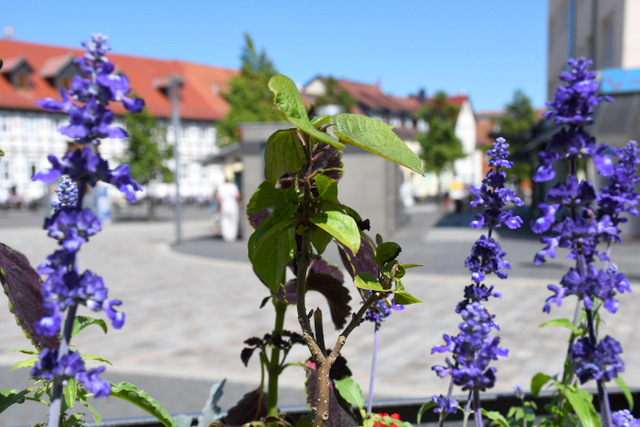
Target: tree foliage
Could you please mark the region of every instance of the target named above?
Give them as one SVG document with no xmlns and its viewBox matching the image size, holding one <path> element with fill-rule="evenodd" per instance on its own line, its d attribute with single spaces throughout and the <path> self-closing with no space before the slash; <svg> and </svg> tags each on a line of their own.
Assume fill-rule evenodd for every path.
<svg viewBox="0 0 640 427">
<path fill-rule="evenodd" d="M 259 54 L 249 34 L 244 33 L 245 45 L 242 50 L 241 58 L 242 62 L 240 73 L 232 78 L 230 82 L 230 90 L 222 95 L 230 104 L 231 108 L 223 120 L 217 123 L 218 145 L 224 146 L 238 140 L 237 131 L 238 124 L 242 122 L 269 121 L 278 121 L 283 120 L 273 108 L 273 95 L 268 89 L 267 84 L 270 78 L 277 74 L 276 67 L 263 49 Z"/>
<path fill-rule="evenodd" d="M 429 129 L 427 133 L 418 133 L 417 138 L 421 146 L 421 151 L 420 156 L 424 163 L 424 170 L 440 176 L 443 171 L 453 167 L 454 162 L 466 156 L 461 141 L 455 134 L 455 125 L 459 110 L 458 106 L 449 102 L 446 93 L 439 91 L 431 101 L 419 112 L 417 116 L 425 120 L 429 125 Z"/>
<path fill-rule="evenodd" d="M 352 96 L 342 87 L 340 85 L 338 81 L 332 77 L 328 77 L 325 82 L 326 94 L 316 97 L 316 105 L 340 105 L 346 113 L 352 112 L 352 110 L 357 104 L 357 100 Z"/>
<path fill-rule="evenodd" d="M 513 174 L 521 181 L 526 180 L 531 178 L 532 170 L 531 163 L 525 158 L 518 156 L 518 151 L 531 139 L 532 133 L 532 128 L 536 121 L 536 114 L 530 99 L 523 91 L 518 89 L 513 94 L 511 101 L 505 105 L 505 114 L 497 119 L 496 122 L 499 126 L 499 131 L 491 134 L 492 137 L 502 136 L 507 140 L 512 148 L 510 151 L 515 154 L 511 160 L 514 161 Z"/>
<path fill-rule="evenodd" d="M 172 150 L 166 140 L 166 129 L 159 124 L 156 117 L 144 110 L 139 114 L 125 114 L 124 119 L 125 125 L 129 134 L 128 143 L 125 149 L 123 161 L 129 163 L 134 179 L 142 185 L 148 185 L 151 181 L 172 182 L 173 178 L 172 172 L 166 164 L 172 155 Z"/>
</svg>

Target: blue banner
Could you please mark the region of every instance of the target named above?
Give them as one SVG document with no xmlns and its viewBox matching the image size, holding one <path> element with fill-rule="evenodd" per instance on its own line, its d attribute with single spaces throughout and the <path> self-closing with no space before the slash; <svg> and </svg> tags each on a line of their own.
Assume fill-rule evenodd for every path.
<svg viewBox="0 0 640 427">
<path fill-rule="evenodd" d="M 640 92 L 640 69 L 606 69 L 602 71 L 601 83 L 600 88 L 600 93 L 605 94 L 609 94 L 629 92 Z"/>
</svg>

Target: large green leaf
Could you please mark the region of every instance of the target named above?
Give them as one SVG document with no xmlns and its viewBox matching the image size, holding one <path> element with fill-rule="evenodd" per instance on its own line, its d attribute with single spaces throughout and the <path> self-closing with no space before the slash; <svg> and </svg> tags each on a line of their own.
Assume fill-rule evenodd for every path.
<svg viewBox="0 0 640 427">
<path fill-rule="evenodd" d="M 77 383 L 73 378 L 69 378 L 66 385 L 64 387 L 64 396 L 66 404 L 71 410 L 74 406 L 76 401 L 77 393 Z"/>
<path fill-rule="evenodd" d="M 531 392 L 534 397 L 538 396 L 543 386 L 553 379 L 552 377 L 543 373 L 537 373 L 532 377 L 531 384 Z"/>
<path fill-rule="evenodd" d="M 249 258 L 253 265 L 254 270 L 260 278 L 272 291 L 277 293 L 284 280 L 284 274 L 286 265 L 294 256 L 296 246 L 295 237 L 295 233 L 293 228 L 294 222 L 291 220 L 280 222 L 273 224 L 273 217 L 267 217 L 258 228 L 251 236 L 248 243 L 249 249 Z"/>
<path fill-rule="evenodd" d="M 337 202 L 338 193 L 337 182 L 334 180 L 324 175 L 318 175 L 315 177 L 315 181 L 318 192 L 318 197 L 331 202 Z"/>
<path fill-rule="evenodd" d="M 404 305 L 406 305 L 423 302 L 417 298 L 409 293 L 403 290 L 399 290 L 401 291 L 395 291 L 394 294 L 394 303 Z"/>
<path fill-rule="evenodd" d="M 291 129 L 281 130 L 277 131 L 269 137 L 265 150 L 265 177 L 268 182 L 275 185 L 279 178 L 288 173 L 293 173 L 299 171 L 306 162 L 305 152 L 297 135 L 297 129 Z"/>
<path fill-rule="evenodd" d="M 322 212 L 310 218 L 309 221 L 318 227 L 324 230 L 330 234 L 337 240 L 343 244 L 354 253 L 358 252 L 361 242 L 359 229 L 355 221 L 351 216 L 339 211 Z"/>
<path fill-rule="evenodd" d="M 332 116 L 332 130 L 342 143 L 360 147 L 372 153 L 409 168 L 414 171 L 423 175 L 421 168 L 421 162 L 419 158 L 393 131 L 393 126 L 388 125 L 378 120 L 357 114 L 342 113 Z"/>
<path fill-rule="evenodd" d="M 12 405 L 16 403 L 21 404 L 25 402 L 25 396 L 29 393 L 29 389 L 19 391 L 15 389 L 8 390 L 0 390 L 0 414 L 5 410 Z"/>
<path fill-rule="evenodd" d="M 333 382 L 341 397 L 345 399 L 349 403 L 356 406 L 362 410 L 364 405 L 364 398 L 360 387 L 358 383 L 349 376 L 346 376 L 338 380 L 334 380 Z"/>
<path fill-rule="evenodd" d="M 623 393 L 627 401 L 629 408 L 630 412 L 632 409 L 633 411 L 634 403 L 633 397 L 625 381 L 620 377 L 615 377 L 613 379 Z"/>
<path fill-rule="evenodd" d="M 583 427 L 601 427 L 601 422 L 592 402 L 593 396 L 588 392 L 584 390 L 578 389 L 572 386 L 568 386 L 556 381 L 555 384 L 557 389 L 566 397 L 579 419 Z"/>
<path fill-rule="evenodd" d="M 129 402 L 142 409 L 160 421 L 165 427 L 178 427 L 171 416 L 158 402 L 145 392 L 141 390 L 131 383 L 123 382 L 116 384 L 111 383 L 111 396 L 119 398 Z"/>
<path fill-rule="evenodd" d="M 360 272 L 354 279 L 354 286 L 358 288 L 367 290 L 383 292 L 386 290 L 383 287 L 375 277 L 371 274 L 367 272 Z"/>
<path fill-rule="evenodd" d="M 329 144 L 334 147 L 340 149 L 344 149 L 344 145 L 327 134 L 317 130 L 313 124 L 309 121 L 306 108 L 297 88 L 294 82 L 286 76 L 280 75 L 276 75 L 269 80 L 268 87 L 274 94 L 274 101 L 276 110 L 280 113 L 283 118 L 294 125 L 306 134 L 311 136 L 317 140 Z"/>
</svg>

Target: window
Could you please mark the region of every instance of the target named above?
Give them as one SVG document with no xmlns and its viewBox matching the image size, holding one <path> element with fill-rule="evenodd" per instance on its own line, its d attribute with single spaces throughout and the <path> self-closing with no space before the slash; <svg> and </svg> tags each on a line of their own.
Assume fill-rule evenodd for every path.
<svg viewBox="0 0 640 427">
<path fill-rule="evenodd" d="M 27 90 L 30 88 L 30 84 L 29 77 L 27 73 L 21 72 L 22 73 L 18 73 L 15 77 L 15 85 L 16 89 L 23 90 Z"/>
<path fill-rule="evenodd" d="M 68 90 L 69 90 L 72 82 L 72 78 L 70 77 L 60 77 L 58 81 L 58 89 L 64 88 Z"/>
</svg>

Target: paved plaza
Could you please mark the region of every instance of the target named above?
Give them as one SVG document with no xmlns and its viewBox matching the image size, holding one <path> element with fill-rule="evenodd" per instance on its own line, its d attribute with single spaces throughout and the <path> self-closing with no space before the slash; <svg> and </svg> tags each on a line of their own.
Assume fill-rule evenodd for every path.
<svg viewBox="0 0 640 427">
<path fill-rule="evenodd" d="M 106 337 L 99 328 L 88 328 L 72 341 L 80 351 L 99 355 L 112 362 L 105 379 L 134 382 L 153 396 L 172 413 L 192 413 L 201 410 L 211 384 L 226 378 L 228 387 L 221 406 L 225 409 L 259 384 L 259 364 L 256 358 L 245 369 L 239 357 L 245 339 L 271 331 L 274 312 L 270 304 L 258 309 L 268 291 L 256 278 L 247 259 L 245 242 L 226 243 L 211 236 L 211 224 L 206 213 L 190 217 L 182 224 L 183 242 L 174 246 L 174 225 L 171 221 L 145 222 L 132 221 L 109 224 L 81 250 L 80 265 L 102 275 L 112 298 L 122 299 L 128 322 L 122 330 L 110 330 Z M 401 261 L 425 265 L 409 271 L 404 281 L 406 288 L 424 302 L 393 314 L 382 326 L 374 399 L 423 398 L 446 391 L 447 382 L 436 377 L 430 366 L 443 362 L 443 355 L 430 355 L 430 348 L 443 343 L 442 333 L 456 334 L 459 318 L 453 310 L 469 280 L 463 263 L 479 231 L 464 227 L 465 217 L 444 217 L 432 206 L 419 205 L 410 211 L 410 222 L 393 237 L 402 245 Z M 561 258 L 535 268 L 530 261 L 542 245 L 528 233 L 506 233 L 498 236 L 513 268 L 507 281 L 489 280 L 504 297 L 491 302 L 489 307 L 501 327 L 502 344 L 509 348 L 510 357 L 496 364 L 499 376 L 494 392 L 509 392 L 515 384 L 529 385 L 531 376 L 539 372 L 554 374 L 561 370 L 568 332 L 560 328 L 539 328 L 538 324 L 557 317 L 572 317 L 574 309 L 570 301 L 548 315 L 540 310 L 549 293 L 545 285 L 557 282 L 569 264 Z M 638 306 L 640 295 L 640 242 L 630 238 L 625 246 L 615 248 L 612 254 L 631 282 L 634 293 L 622 296 L 619 314 L 603 316 L 602 334 L 609 333 L 622 343 L 627 369 L 623 376 L 630 386 L 640 386 L 640 335 Z M 27 370 L 9 371 L 12 365 L 26 357 L 9 350 L 31 347 L 5 304 L 0 303 L 0 382 L 2 389 L 28 387 Z M 34 221 L 19 221 L 0 214 L 0 241 L 24 253 L 34 266 L 41 263 L 56 245 Z M 343 352 L 356 380 L 367 390 L 374 326 L 366 323 L 349 337 Z M 20 426 L 42 421 L 45 409 L 29 401 L 0 415 L 0 426 Z M 303 405 L 303 369 L 291 366 L 282 377 L 282 406 Z M 112 398 L 96 402 L 104 419 L 146 416 L 141 410 Z M 285 328 L 298 331 L 294 307 L 288 311 Z M 290 361 L 303 360 L 309 355 L 305 347 L 291 351 Z M 329 313 L 320 295 L 310 295 L 309 307 L 319 306 Z M 336 332 L 326 330 L 330 346 L 336 340 Z M 329 253 L 330 260 L 337 261 L 336 253 Z"/>
</svg>

